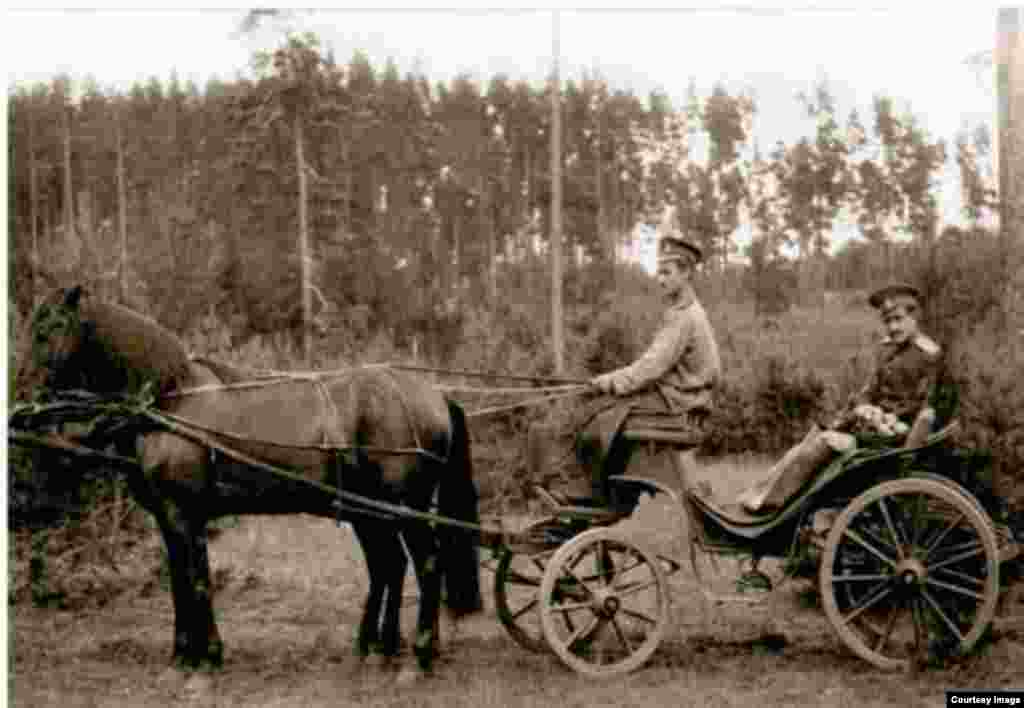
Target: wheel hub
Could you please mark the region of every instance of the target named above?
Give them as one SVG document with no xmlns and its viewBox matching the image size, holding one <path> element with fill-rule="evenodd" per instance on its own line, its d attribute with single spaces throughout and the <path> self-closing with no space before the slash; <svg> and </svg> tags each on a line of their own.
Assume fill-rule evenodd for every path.
<svg viewBox="0 0 1024 708">
<path fill-rule="evenodd" d="M 897 564 L 896 569 L 896 574 L 899 578 L 902 585 L 907 587 L 919 585 L 923 583 L 927 575 L 927 570 L 923 563 L 915 559 L 905 559 Z"/>
<path fill-rule="evenodd" d="M 612 591 L 602 589 L 595 592 L 592 601 L 592 605 L 595 612 L 606 619 L 610 619 L 618 612 L 621 607 L 621 601 Z"/>
</svg>

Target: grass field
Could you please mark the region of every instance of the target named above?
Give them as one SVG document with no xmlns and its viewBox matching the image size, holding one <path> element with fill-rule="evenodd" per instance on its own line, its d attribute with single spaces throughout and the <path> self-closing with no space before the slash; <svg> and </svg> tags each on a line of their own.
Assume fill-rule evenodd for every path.
<svg viewBox="0 0 1024 708">
<path fill-rule="evenodd" d="M 803 605 L 800 586 L 787 583 L 762 604 L 705 601 L 699 589 L 732 595 L 737 561 L 721 558 L 717 568 L 702 562 L 704 585 L 699 587 L 688 565 L 670 579 L 674 611 L 671 631 L 649 664 L 631 675 L 606 681 L 587 680 L 565 669 L 553 655 L 531 653 L 514 644 L 495 617 L 489 597 L 487 612 L 461 624 L 456 637 L 450 624 L 442 625 L 443 649 L 436 676 L 411 687 L 396 687 L 394 669 L 357 663 L 350 650 L 367 582 L 361 556 L 350 529 L 322 520 L 298 516 L 274 518 L 247 517 L 224 531 L 209 546 L 217 591 L 215 603 L 227 650 L 222 673 L 187 677 L 167 668 L 173 617 L 170 596 L 159 584 L 160 541 L 151 533 L 130 561 L 117 562 L 121 590 L 74 611 L 35 608 L 25 601 L 9 605 L 10 706 L 200 706 L 237 707 L 373 705 L 484 708 L 502 706 L 776 706 L 943 706 L 945 688 L 1022 688 L 1019 669 L 1024 663 L 1024 638 L 1017 629 L 1003 629 L 979 654 L 941 672 L 887 676 L 852 655 L 837 642 L 820 610 Z M 677 510 L 657 500 L 642 503 L 634 517 L 622 523 L 632 538 L 668 555 L 683 556 Z M 706 465 L 701 472 L 721 495 L 731 495 L 764 465 L 756 460 Z M 407 579 L 403 627 L 407 636 L 414 624 L 415 582 Z M 15 553 L 10 568 L 12 587 L 24 571 L 24 537 L 14 536 Z M 778 633 L 786 637 L 784 648 L 763 640 Z M 489 589 L 494 577 L 485 569 L 481 581 Z"/>
</svg>

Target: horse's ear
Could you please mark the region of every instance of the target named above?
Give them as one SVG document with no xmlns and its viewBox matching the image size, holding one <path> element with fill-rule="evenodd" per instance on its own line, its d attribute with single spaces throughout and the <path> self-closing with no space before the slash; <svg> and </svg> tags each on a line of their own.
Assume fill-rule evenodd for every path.
<svg viewBox="0 0 1024 708">
<path fill-rule="evenodd" d="M 69 307 L 76 308 L 79 306 L 80 299 L 83 292 L 83 288 L 80 284 L 66 291 L 65 295 L 64 304 Z"/>
</svg>

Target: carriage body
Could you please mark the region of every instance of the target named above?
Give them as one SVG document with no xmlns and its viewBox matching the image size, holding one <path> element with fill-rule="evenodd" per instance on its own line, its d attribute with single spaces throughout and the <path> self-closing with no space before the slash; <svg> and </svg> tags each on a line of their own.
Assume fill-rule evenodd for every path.
<svg viewBox="0 0 1024 708">
<path fill-rule="evenodd" d="M 667 630 L 669 600 L 667 578 L 680 564 L 649 551 L 614 526 L 631 513 L 639 493 L 666 494 L 679 504 L 685 519 L 679 532 L 689 534 L 692 545 L 708 553 L 810 560 L 810 564 L 784 564 L 817 577 L 825 614 L 842 642 L 855 653 L 882 669 L 899 669 L 967 651 L 977 642 L 993 620 L 1000 587 L 999 566 L 1020 551 L 1007 530 L 992 520 L 997 511 L 983 494 L 985 505 L 962 482 L 955 462 L 955 420 L 913 447 L 862 447 L 838 456 L 798 491 L 783 508 L 762 516 L 747 515 L 738 505 L 723 508 L 687 489 L 681 495 L 655 481 L 632 477 L 614 479 L 626 502 L 617 508 L 597 510 L 552 502 L 552 516 L 530 526 L 499 559 L 495 586 L 499 617 L 515 640 L 531 650 L 552 650 L 572 669 L 596 677 L 628 672 L 648 660 Z M 602 634 L 608 646 L 597 649 Z"/>
</svg>

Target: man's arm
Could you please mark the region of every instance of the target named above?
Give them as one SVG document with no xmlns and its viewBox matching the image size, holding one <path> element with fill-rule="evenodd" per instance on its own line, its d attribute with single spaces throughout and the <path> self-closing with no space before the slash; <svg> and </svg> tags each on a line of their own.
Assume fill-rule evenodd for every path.
<svg viewBox="0 0 1024 708">
<path fill-rule="evenodd" d="M 656 334 L 650 346 L 638 359 L 631 364 L 599 377 L 607 380 L 610 392 L 620 395 L 631 393 L 660 380 L 681 359 L 690 336 L 690 323 L 684 311 L 670 311 L 666 316 L 666 321 Z"/>
</svg>

